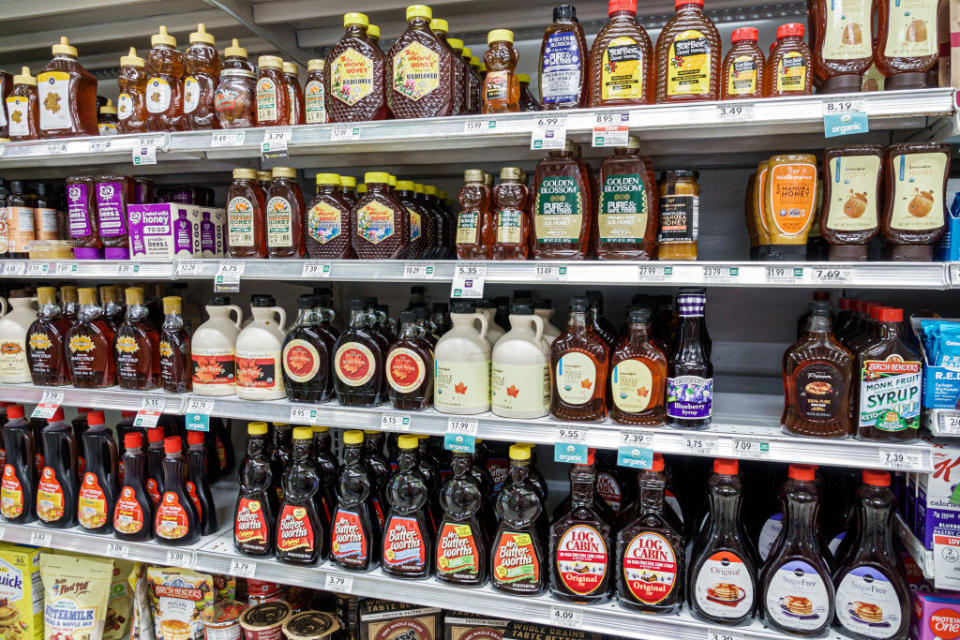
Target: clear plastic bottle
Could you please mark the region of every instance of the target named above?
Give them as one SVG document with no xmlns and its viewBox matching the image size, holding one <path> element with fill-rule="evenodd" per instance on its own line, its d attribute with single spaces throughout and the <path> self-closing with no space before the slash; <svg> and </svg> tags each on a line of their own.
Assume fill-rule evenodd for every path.
<svg viewBox="0 0 960 640">
<path fill-rule="evenodd" d="M 122 134 L 133 133 L 142 133 L 147 131 L 146 121 L 148 116 L 146 105 L 146 92 L 147 78 L 144 59 L 138 56 L 135 48 L 131 47 L 128 54 L 120 58 L 121 72 L 117 80 L 120 92 L 117 105 L 118 113 L 118 132 Z"/>
<path fill-rule="evenodd" d="M 517 167 L 503 167 L 500 173 L 500 181 L 494 190 L 494 227 L 496 231 L 496 238 L 492 247 L 492 258 L 497 260 L 518 259 L 526 259 L 529 254 L 529 242 L 531 231 L 531 224 L 527 209 L 528 205 L 529 191 L 526 185 L 521 181 L 522 171 Z"/>
<path fill-rule="evenodd" d="M 486 114 L 497 113 L 516 112 L 520 110 L 519 104 L 520 92 L 515 70 L 520 55 L 513 46 L 514 36 L 512 31 L 505 29 L 498 29 L 488 32 L 488 49 L 483 56 L 488 69 L 483 88 L 483 107 L 482 112 Z"/>
<path fill-rule="evenodd" d="M 283 64 L 284 81 L 288 96 L 289 120 L 290 125 L 305 124 L 305 108 L 304 104 L 305 100 L 304 93 L 299 81 L 299 68 L 295 63 L 286 61 Z"/>
<path fill-rule="evenodd" d="M 553 22 L 546 29 L 542 41 L 538 66 L 539 76 L 539 93 L 544 110 L 586 107 L 588 98 L 587 73 L 589 65 L 588 53 L 583 28 L 577 19 L 575 7 L 571 4 L 563 4 L 553 8 Z"/>
<path fill-rule="evenodd" d="M 452 50 L 429 27 L 433 14 L 429 6 L 418 4 L 408 6 L 406 11 L 407 29 L 395 42 L 387 54 L 387 100 L 390 110 L 396 118 L 422 118 L 452 115 L 454 107 L 454 81 L 455 73 Z"/>
<path fill-rule="evenodd" d="M 221 128 L 241 128 L 257 126 L 256 90 L 257 76 L 253 65 L 248 61 L 246 49 L 240 47 L 238 39 L 233 39 L 232 45 L 224 49 L 224 59 L 215 94 L 215 107 L 218 121 Z"/>
<path fill-rule="evenodd" d="M 481 259 L 491 259 L 495 230 L 489 195 L 484 186 L 484 171 L 477 169 L 467 169 L 464 175 L 465 185 L 461 188 L 458 199 L 462 208 L 457 220 L 456 239 L 456 250 L 457 258 L 462 260 Z"/>
<path fill-rule="evenodd" d="M 37 79 L 30 75 L 29 67 L 22 67 L 21 74 L 15 75 L 13 81 L 13 88 L 9 96 L 5 98 L 5 108 L 7 116 L 9 131 L 8 137 L 11 141 L 36 140 L 39 136 L 39 115 L 37 85 Z"/>
<path fill-rule="evenodd" d="M 757 98 L 762 97 L 764 89 L 765 60 L 761 49 L 757 46 L 758 36 L 758 30 L 753 27 L 745 27 L 734 30 L 731 36 L 731 48 L 725 56 L 722 67 L 721 96 L 722 100 Z"/>
<path fill-rule="evenodd" d="M 256 109 L 258 126 L 286 126 L 291 124 L 289 117 L 290 113 L 289 96 L 283 71 L 283 61 L 279 56 L 265 55 L 258 58 L 258 64 L 259 74 L 256 87 Z"/>
<path fill-rule="evenodd" d="M 356 12 L 351 12 L 344 15 L 345 34 L 333 47 L 325 60 L 324 73 L 326 107 L 330 122 L 349 122 L 386 119 L 389 113 L 386 95 L 386 58 L 378 46 L 368 35 L 369 21 L 366 15 Z"/>
<path fill-rule="evenodd" d="M 589 94 L 591 107 L 618 105 L 649 104 L 653 102 L 654 89 L 653 50 L 650 38 L 637 19 L 637 0 L 609 0 L 609 19 L 597 35 L 591 47 L 590 54 Z"/>
<path fill-rule="evenodd" d="M 220 57 L 216 49 L 214 36 L 206 31 L 204 23 L 199 23 L 196 31 L 189 34 L 189 46 L 184 55 L 185 70 L 184 87 L 184 111 L 187 129 L 192 130 L 219 129 L 215 102 L 221 67 Z"/>
<path fill-rule="evenodd" d="M 812 58 L 809 47 L 803 39 L 805 28 L 801 23 L 790 23 L 781 25 L 777 29 L 777 42 L 766 65 L 766 95 L 772 97 L 791 95 L 807 95 L 812 93 Z"/>
<path fill-rule="evenodd" d="M 659 34 L 655 50 L 657 65 L 656 74 L 657 78 L 656 103 L 684 102 L 707 100 L 717 100 L 720 96 L 722 48 L 719 34 L 713 23 L 704 13 L 704 0 L 674 0 L 676 13 L 667 23 Z"/>
<path fill-rule="evenodd" d="M 184 90 L 183 80 L 184 64 L 182 55 L 177 49 L 176 39 L 168 34 L 166 26 L 160 26 L 158 33 L 151 36 L 152 48 L 146 59 L 146 70 L 148 75 L 146 92 L 148 117 L 146 122 L 148 131 L 183 131 L 186 127 L 183 110 Z"/>
<path fill-rule="evenodd" d="M 60 43 L 51 47 L 54 57 L 37 76 L 41 137 L 46 138 L 57 138 L 84 135 L 97 135 L 97 80 L 77 60 L 78 50 L 69 44 L 67 37 L 61 36 Z"/>
</svg>

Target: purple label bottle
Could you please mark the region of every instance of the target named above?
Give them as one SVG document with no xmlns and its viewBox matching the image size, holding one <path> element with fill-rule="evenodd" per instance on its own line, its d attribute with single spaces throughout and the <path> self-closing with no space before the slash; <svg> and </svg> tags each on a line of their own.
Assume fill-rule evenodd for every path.
<svg viewBox="0 0 960 640">
<path fill-rule="evenodd" d="M 70 177 L 66 181 L 67 212 L 68 216 L 70 237 L 74 242 L 74 255 L 76 259 L 103 259 L 103 244 L 99 236 L 96 203 L 94 196 L 95 187 L 93 179 L 86 177 Z"/>
<path fill-rule="evenodd" d="M 211 213 L 205 210 L 202 214 L 202 219 L 200 225 L 200 233 L 201 257 L 214 257 L 216 253 L 216 241 L 215 226 L 211 219 Z"/>
<path fill-rule="evenodd" d="M 706 297 L 703 289 L 685 289 L 678 292 L 678 305 L 680 320 L 677 346 L 668 363 L 666 410 L 667 421 L 670 426 L 687 429 L 705 428 L 710 424 L 712 415 L 713 369 L 710 359 L 710 347 L 705 325 L 704 312 Z"/>
</svg>

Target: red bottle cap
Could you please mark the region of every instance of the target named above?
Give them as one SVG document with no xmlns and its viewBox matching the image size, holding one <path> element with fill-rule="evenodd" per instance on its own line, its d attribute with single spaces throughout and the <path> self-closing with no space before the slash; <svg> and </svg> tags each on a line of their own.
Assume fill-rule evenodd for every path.
<svg viewBox="0 0 960 640">
<path fill-rule="evenodd" d="M 864 313 L 866 311 L 867 303 L 860 299 L 853 299 L 853 306 L 855 311 L 860 313 Z"/>
<path fill-rule="evenodd" d="M 139 432 L 130 432 L 125 434 L 124 439 L 124 445 L 126 449 L 131 449 L 140 448 L 142 445 L 142 434 Z"/>
<path fill-rule="evenodd" d="M 772 42 L 770 45 L 769 50 L 769 55 L 772 55 L 776 45 L 776 42 Z"/>
<path fill-rule="evenodd" d="M 862 473 L 862 479 L 864 483 L 873 486 L 888 487 L 890 484 L 890 473 L 886 471 L 864 469 Z"/>
<path fill-rule="evenodd" d="M 152 443 L 164 441 L 164 429 L 161 425 L 156 427 L 150 428 L 147 431 L 148 442 Z"/>
<path fill-rule="evenodd" d="M 662 454 L 658 453 L 654 453 L 651 470 L 655 472 L 660 472 L 664 471 L 665 467 L 664 460 Z"/>
<path fill-rule="evenodd" d="M 789 467 L 788 474 L 789 478 L 801 481 L 813 481 L 815 476 L 815 466 L 802 464 L 791 464 Z"/>
<path fill-rule="evenodd" d="M 829 301 L 830 297 L 830 291 L 824 291 L 820 290 L 813 293 L 813 301 Z"/>
<path fill-rule="evenodd" d="M 105 416 L 103 411 L 95 411 L 91 410 L 87 415 L 87 420 L 90 427 L 97 426 L 105 424 Z"/>
<path fill-rule="evenodd" d="M 588 448 L 587 459 L 585 464 L 590 465 L 595 465 L 595 448 Z"/>
<path fill-rule="evenodd" d="M 698 5 L 703 8 L 704 4 L 704 0 L 675 0 L 675 10 L 682 6 L 692 4 Z"/>
<path fill-rule="evenodd" d="M 854 300 L 847 298 L 841 297 L 838 302 L 838 306 L 840 310 L 852 310 L 854 307 Z"/>
<path fill-rule="evenodd" d="M 609 0 L 609 6 L 608 13 L 612 15 L 613 13 L 621 11 L 627 11 L 636 14 L 637 10 L 637 0 Z"/>
<path fill-rule="evenodd" d="M 871 318 L 878 321 L 883 310 L 887 308 L 883 305 L 878 304 L 874 304 L 871 310 Z"/>
<path fill-rule="evenodd" d="M 123 418 L 127 418 L 134 417 L 137 415 L 137 411 L 131 411 L 125 410 L 120 412 Z"/>
<path fill-rule="evenodd" d="M 91 408 L 83 407 L 78 407 L 77 409 L 78 413 L 85 414 L 89 413 L 92 409 Z"/>
<path fill-rule="evenodd" d="M 24 410 L 22 405 L 16 404 L 11 404 L 7 409 L 7 417 L 9 420 L 18 419 L 22 419 L 24 416 Z"/>
<path fill-rule="evenodd" d="M 202 445 L 204 442 L 204 432 L 196 431 L 189 431 L 187 435 L 188 445 Z"/>
<path fill-rule="evenodd" d="M 64 413 L 62 407 L 58 407 L 55 411 L 53 415 L 47 422 L 49 423 L 63 422 L 64 418 Z"/>
<path fill-rule="evenodd" d="M 880 306 L 875 303 L 871 302 L 865 302 L 863 311 L 867 316 L 871 318 L 875 318 L 874 313 L 875 313 L 874 308 Z"/>
<path fill-rule="evenodd" d="M 714 460 L 713 468 L 714 472 L 718 474 L 731 476 L 738 474 L 739 468 L 738 460 L 718 458 Z"/>
<path fill-rule="evenodd" d="M 782 38 L 792 36 L 803 37 L 805 30 L 804 24 L 799 23 L 789 23 L 778 26 L 776 34 L 778 40 Z"/>
<path fill-rule="evenodd" d="M 751 27 L 743 27 L 734 30 L 731 36 L 731 42 L 735 43 L 743 40 L 757 42 L 759 37 L 758 29 Z"/>
<path fill-rule="evenodd" d="M 165 453 L 169 454 L 174 453 L 180 453 L 182 450 L 182 444 L 181 439 L 177 436 L 171 436 L 164 439 L 164 449 Z"/>
<path fill-rule="evenodd" d="M 878 319 L 880 322 L 899 323 L 903 321 L 903 310 L 899 308 L 885 307 L 881 307 L 878 313 Z"/>
</svg>

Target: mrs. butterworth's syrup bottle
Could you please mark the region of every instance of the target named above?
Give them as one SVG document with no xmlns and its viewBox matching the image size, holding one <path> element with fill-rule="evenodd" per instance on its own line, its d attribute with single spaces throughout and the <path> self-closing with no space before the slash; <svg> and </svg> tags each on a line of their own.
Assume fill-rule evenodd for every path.
<svg viewBox="0 0 960 640">
<path fill-rule="evenodd" d="M 509 455 L 510 459 L 509 480 L 497 496 L 496 509 L 500 522 L 492 542 L 490 568 L 492 586 L 497 590 L 516 595 L 538 595 L 544 587 L 543 569 L 543 548 L 537 522 L 544 508 L 541 496 L 530 477 L 531 450 L 521 443 L 510 446 Z"/>
<path fill-rule="evenodd" d="M 338 504 L 333 517 L 330 559 L 336 564 L 346 569 L 365 570 L 377 565 L 379 557 L 380 526 L 373 508 L 372 499 L 377 492 L 376 481 L 364 459 L 364 432 L 357 430 L 344 432 L 344 465 L 338 483 Z"/>
<path fill-rule="evenodd" d="M 283 499 L 278 512 L 276 531 L 276 551 L 278 559 L 289 564 L 312 565 L 322 558 L 324 536 L 314 497 L 320 487 L 320 482 L 312 457 L 312 430 L 308 427 L 295 427 L 293 431 L 292 458 L 282 474 Z"/>
<path fill-rule="evenodd" d="M 234 526 L 234 546 L 236 550 L 247 555 L 262 556 L 270 555 L 273 551 L 274 537 L 274 516 L 276 507 L 272 503 L 276 495 L 271 488 L 273 478 L 268 451 L 268 428 L 266 422 L 250 422 L 247 427 L 248 439 L 245 459 L 241 466 L 239 477 L 240 491 L 235 509 Z"/>
<path fill-rule="evenodd" d="M 452 474 L 441 487 L 440 498 L 443 514 L 438 529 L 436 549 L 436 578 L 442 582 L 465 585 L 479 585 L 486 581 L 488 567 L 487 546 L 484 533 L 481 527 L 481 512 L 484 505 L 484 490 L 474 472 L 474 454 L 454 451 L 451 464 Z"/>
<path fill-rule="evenodd" d="M 419 439 L 416 435 L 405 434 L 398 437 L 399 456 L 397 472 L 388 480 L 386 496 L 389 507 L 383 532 L 381 565 L 384 572 L 399 578 L 418 578 L 431 574 L 433 559 L 433 534 L 428 513 L 430 506 L 430 493 L 428 481 L 420 469 Z"/>
</svg>

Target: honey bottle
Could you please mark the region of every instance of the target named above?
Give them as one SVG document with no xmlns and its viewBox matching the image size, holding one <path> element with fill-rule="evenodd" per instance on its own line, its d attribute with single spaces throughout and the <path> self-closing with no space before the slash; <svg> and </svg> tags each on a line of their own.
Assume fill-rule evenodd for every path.
<svg viewBox="0 0 960 640">
<path fill-rule="evenodd" d="M 647 156 L 641 155 L 639 139 L 630 135 L 627 147 L 616 148 L 601 164 L 599 185 L 596 254 L 599 260 L 631 259 L 636 260 L 652 259 L 656 245 L 660 214 L 653 164 Z"/>
<path fill-rule="evenodd" d="M 108 99 L 106 104 L 99 109 L 98 127 L 99 135 L 104 136 L 117 135 L 118 131 L 118 109 L 113 105 L 112 100 Z"/>
<path fill-rule="evenodd" d="M 803 39 L 805 29 L 801 23 L 790 23 L 781 25 L 777 29 L 777 41 L 770 58 L 766 65 L 766 95 L 773 97 L 789 95 L 807 95 L 812 93 L 812 80 L 811 55 L 809 47 Z"/>
<path fill-rule="evenodd" d="M 325 59 L 310 59 L 308 63 L 308 73 L 304 90 L 304 120 L 306 124 L 322 124 L 330 121 L 326 106 L 326 90 L 324 78 Z"/>
<path fill-rule="evenodd" d="M 583 28 L 577 19 L 576 10 L 572 4 L 564 4 L 553 7 L 553 22 L 546 28 L 542 41 L 538 65 L 539 92 L 544 110 L 550 110 L 585 107 L 588 100 L 588 88 L 587 79 L 589 63 L 587 47 Z M 481 63 L 479 76 L 483 79 L 485 74 L 485 66 Z"/>
<path fill-rule="evenodd" d="M 527 210 L 529 191 L 526 185 L 521 181 L 522 171 L 516 167 L 503 167 L 500 173 L 500 181 L 494 190 L 494 201 L 495 205 L 494 226 L 496 230 L 496 238 L 492 248 L 492 257 L 497 260 L 512 259 L 526 259 L 529 254 L 529 242 L 531 231 L 531 224 Z"/>
<path fill-rule="evenodd" d="M 290 125 L 290 114 L 289 95 L 286 89 L 286 82 L 283 72 L 283 61 L 279 56 L 265 55 L 258 58 L 259 73 L 256 92 L 256 109 L 258 126 L 285 126 Z"/>
<path fill-rule="evenodd" d="M 593 212 L 591 206 L 590 180 L 584 162 L 575 156 L 575 144 L 568 140 L 563 150 L 550 150 L 547 157 L 538 162 L 531 192 L 534 200 L 531 206 L 533 221 L 533 258 L 538 259 L 564 259 L 581 260 L 586 257 L 588 241 L 593 223 Z"/>
<path fill-rule="evenodd" d="M 455 241 L 457 258 L 463 260 L 491 258 L 495 232 L 489 194 L 484 186 L 484 171 L 477 169 L 467 169 L 464 175 L 464 185 L 461 189 L 458 198 L 462 209 L 458 215 Z"/>
<path fill-rule="evenodd" d="M 184 114 L 184 87 L 183 83 L 184 65 L 182 54 L 177 50 L 176 39 L 168 34 L 166 26 L 160 26 L 157 34 L 151 36 L 152 48 L 146 59 L 147 82 L 146 95 L 146 106 L 148 113 L 146 124 L 148 131 L 181 131 L 186 129 Z"/>
<path fill-rule="evenodd" d="M 654 86 L 653 63 L 653 48 L 650 38 L 637 19 L 637 0 L 609 0 L 609 19 L 597 35 L 590 50 L 589 96 L 591 107 L 617 105 L 648 104 L 653 102 Z"/>
<path fill-rule="evenodd" d="M 513 46 L 514 36 L 512 31 L 505 29 L 499 29 L 488 32 L 488 49 L 483 58 L 488 68 L 483 87 L 483 114 L 514 112 L 519 111 L 520 90 L 515 70 L 520 55 Z"/>
<path fill-rule="evenodd" d="M 103 310 L 97 303 L 97 290 L 93 288 L 79 288 L 78 292 L 80 307 L 76 323 L 67 331 L 67 354 L 74 386 L 80 388 L 103 388 L 115 385 L 115 365 L 113 355 L 114 332 L 103 318 Z"/>
<path fill-rule="evenodd" d="M 942 4 L 934 0 L 921 0 L 904 7 L 899 0 L 880 0 L 875 4 L 878 28 L 876 42 L 874 46 L 874 62 L 878 70 L 885 78 L 884 90 L 914 89 L 924 87 L 927 73 L 938 61 L 938 8 Z"/>
<path fill-rule="evenodd" d="M 120 388 L 138 390 L 149 390 L 157 388 L 160 383 L 160 341 L 158 332 L 148 321 L 149 308 L 144 304 L 144 290 L 139 287 L 130 287 L 125 290 L 125 299 L 127 307 L 125 320 L 116 331 L 115 344 L 117 379 Z"/>
<path fill-rule="evenodd" d="M 368 191 L 358 202 L 351 211 L 351 242 L 358 259 L 387 259 L 399 257 L 405 249 L 409 238 L 409 214 L 395 198 L 389 185 L 390 175 L 384 172 L 367 172 L 364 178 Z"/>
<path fill-rule="evenodd" d="M 387 54 L 387 100 L 390 110 L 396 118 L 421 118 L 451 115 L 454 111 L 454 83 L 455 71 L 452 50 L 429 28 L 433 11 L 426 5 L 415 4 L 408 6 L 406 11 L 407 29 L 395 42 Z"/>
<path fill-rule="evenodd" d="M 463 112 L 464 104 L 464 98 L 463 93 L 465 81 L 464 70 L 460 53 L 455 50 L 453 39 L 449 39 L 449 25 L 446 19 L 438 18 L 432 18 L 430 22 L 430 29 L 438 38 L 453 54 L 453 73 L 450 77 L 450 81 L 453 86 L 453 97 L 454 103 L 451 115 L 459 115 Z M 462 40 L 460 45 L 462 49 Z"/>
<path fill-rule="evenodd" d="M 258 179 L 258 172 L 253 169 L 238 168 L 233 170 L 233 179 L 227 194 L 227 252 L 230 258 L 267 258 L 266 221 L 266 194 Z M 271 176 L 270 172 L 263 172 L 267 176 Z"/>
<path fill-rule="evenodd" d="M 468 89 L 467 84 L 469 76 L 469 61 L 463 57 L 464 44 L 462 39 L 454 38 L 445 38 L 454 53 L 454 62 L 456 70 L 455 89 L 457 93 L 457 103 L 458 109 L 457 114 L 468 114 L 473 112 L 467 110 L 468 106 Z"/>
<path fill-rule="evenodd" d="M 550 356 L 553 371 L 552 380 L 553 387 L 551 413 L 555 417 L 562 420 L 589 421 L 600 421 L 606 417 L 606 382 L 610 354 L 606 343 L 596 332 L 586 318 L 590 300 L 584 297 L 576 297 L 570 301 L 570 316 L 566 329 L 551 343 Z"/>
<path fill-rule="evenodd" d="M 206 31 L 204 23 L 199 23 L 196 31 L 189 34 L 189 46 L 184 55 L 185 72 L 184 85 L 184 112 L 187 130 L 219 129 L 219 121 L 216 114 L 215 101 L 221 67 L 220 57 L 216 49 L 214 36 Z"/>
<path fill-rule="evenodd" d="M 146 122 L 148 115 L 146 107 L 146 92 L 147 78 L 144 59 L 137 56 L 135 47 L 131 47 L 127 56 L 122 56 L 120 60 L 121 72 L 117 80 L 120 92 L 117 103 L 118 133 L 124 134 L 133 133 L 142 133 L 147 131 Z"/>
<path fill-rule="evenodd" d="M 704 0 L 674 0 L 676 13 L 667 23 L 659 34 L 656 46 L 657 73 L 656 98 L 657 103 L 681 102 L 707 100 L 717 100 L 720 94 L 720 70 L 722 54 L 722 46 L 719 34 L 712 21 L 703 14 Z"/>
<path fill-rule="evenodd" d="M 304 93 L 299 81 L 299 70 L 297 65 L 293 62 L 283 61 L 283 67 L 284 83 L 288 96 L 289 124 L 293 125 L 305 123 L 305 98 Z"/>
<path fill-rule="evenodd" d="M 325 97 L 329 120 L 333 122 L 350 122 L 386 119 L 389 113 L 387 104 L 385 72 L 386 58 L 378 46 L 368 36 L 369 21 L 366 15 L 356 12 L 351 12 L 344 15 L 345 34 L 332 48 L 325 61 L 324 69 Z"/>
<path fill-rule="evenodd" d="M 734 30 L 731 36 L 731 47 L 724 59 L 722 67 L 721 92 L 721 100 L 756 98 L 762 97 L 764 90 L 765 59 L 763 53 L 757 45 L 758 37 L 758 29 L 751 27 L 745 27 Z"/>
<path fill-rule="evenodd" d="M 338 259 L 354 257 L 350 239 L 350 212 L 353 203 L 346 201 L 339 189 L 341 176 L 333 173 L 317 173 L 316 178 L 316 195 L 310 204 L 306 219 L 305 240 L 307 254 L 313 258 L 327 258 Z"/>
<path fill-rule="evenodd" d="M 66 36 L 61 36 L 60 43 L 52 46 L 53 58 L 37 76 L 40 130 L 42 138 L 57 138 L 84 135 L 97 135 L 97 80 L 77 60 L 77 49 L 70 45 Z"/>
<path fill-rule="evenodd" d="M 813 70 L 816 74 L 818 93 L 845 93 L 861 91 L 861 76 L 870 68 L 873 61 L 874 34 L 873 29 L 873 12 L 875 5 L 853 0 L 832 1 L 828 0 L 812 0 L 808 6 L 808 25 L 811 33 L 810 44 L 812 54 Z"/>
<path fill-rule="evenodd" d="M 220 128 L 243 128 L 257 126 L 256 93 L 257 76 L 253 64 L 248 61 L 246 49 L 240 47 L 238 39 L 233 39 L 231 46 L 225 48 L 223 64 L 216 89 L 214 104 Z"/>
<path fill-rule="evenodd" d="M 304 255 L 304 228 L 305 206 L 302 192 L 296 178 L 296 169 L 285 167 L 273 167 L 272 172 L 272 182 L 266 197 L 266 241 L 269 258 L 298 258 Z"/>
<path fill-rule="evenodd" d="M 39 137 L 39 114 L 36 78 L 30 75 L 29 67 L 22 67 L 22 73 L 14 76 L 14 86 L 9 96 L 5 98 L 5 107 L 7 115 L 9 131 L 8 137 L 11 141 L 34 140 Z"/>
<path fill-rule="evenodd" d="M 11 74 L 0 71 L 0 99 L 4 108 L 0 110 L 0 137 L 4 138 L 8 138 L 9 134 L 8 129 L 8 122 L 6 118 L 5 100 L 9 95 L 12 89 L 13 80 Z"/>
</svg>

